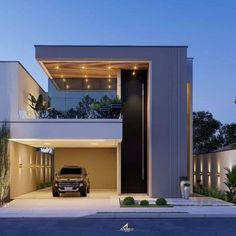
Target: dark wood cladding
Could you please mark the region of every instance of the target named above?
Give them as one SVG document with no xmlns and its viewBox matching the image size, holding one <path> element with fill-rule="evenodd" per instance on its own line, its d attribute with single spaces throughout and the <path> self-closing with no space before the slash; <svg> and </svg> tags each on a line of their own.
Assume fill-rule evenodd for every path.
<svg viewBox="0 0 236 236">
<path fill-rule="evenodd" d="M 146 193 L 147 191 L 147 131 L 147 74 L 147 70 L 141 70 L 135 71 L 135 75 L 133 75 L 134 70 L 121 70 L 121 96 L 122 100 L 123 128 L 123 138 L 121 146 L 121 189 L 122 193 Z M 144 90 L 144 123 L 143 121 L 144 126 L 142 130 L 142 83 Z M 144 156 L 142 156 L 142 148 L 144 148 L 143 152 Z M 143 135 L 142 139 L 142 132 L 144 131 Z"/>
</svg>

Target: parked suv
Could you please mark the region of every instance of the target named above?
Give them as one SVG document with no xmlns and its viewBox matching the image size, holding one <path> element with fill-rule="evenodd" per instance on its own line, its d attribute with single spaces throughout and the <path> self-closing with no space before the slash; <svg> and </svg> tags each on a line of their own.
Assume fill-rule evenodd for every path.
<svg viewBox="0 0 236 236">
<path fill-rule="evenodd" d="M 73 192 L 80 192 L 80 193 L 82 197 L 86 197 L 88 195 L 86 194 L 90 192 L 90 184 L 87 172 L 85 168 L 84 167 L 76 166 L 64 166 L 60 171 L 57 175 L 56 173 L 55 179 L 53 182 L 52 189 L 52 193 L 53 197 L 59 197 L 60 193 Z"/>
</svg>

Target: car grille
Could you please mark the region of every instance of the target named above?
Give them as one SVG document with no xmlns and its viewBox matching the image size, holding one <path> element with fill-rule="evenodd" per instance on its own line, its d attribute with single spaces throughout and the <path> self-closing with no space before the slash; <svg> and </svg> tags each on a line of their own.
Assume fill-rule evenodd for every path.
<svg viewBox="0 0 236 236">
<path fill-rule="evenodd" d="M 77 183 L 79 182 L 73 181 L 61 181 L 58 183 L 60 188 L 70 187 L 75 188 L 77 188 L 79 184 Z"/>
</svg>

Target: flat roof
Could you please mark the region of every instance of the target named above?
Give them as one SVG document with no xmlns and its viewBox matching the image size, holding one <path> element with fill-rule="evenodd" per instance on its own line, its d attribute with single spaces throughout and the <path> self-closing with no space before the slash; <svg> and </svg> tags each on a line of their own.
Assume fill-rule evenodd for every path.
<svg viewBox="0 0 236 236">
<path fill-rule="evenodd" d="M 177 48 L 181 47 L 188 48 L 188 46 L 186 45 L 33 45 L 36 47 L 171 47 L 169 48 L 174 47 L 179 47 Z"/>
</svg>

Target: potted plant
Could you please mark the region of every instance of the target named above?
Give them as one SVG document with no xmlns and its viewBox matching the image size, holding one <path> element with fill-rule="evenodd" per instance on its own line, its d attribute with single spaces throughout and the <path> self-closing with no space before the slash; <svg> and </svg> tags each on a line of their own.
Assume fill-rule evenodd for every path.
<svg viewBox="0 0 236 236">
<path fill-rule="evenodd" d="M 184 195 L 184 199 L 189 199 L 190 195 L 190 183 L 185 183 L 184 186 L 183 191 Z"/>
<path fill-rule="evenodd" d="M 190 182 L 187 176 L 181 176 L 180 179 L 180 185 L 181 197 L 184 198 L 184 184 L 186 183 L 190 184 Z"/>
</svg>

